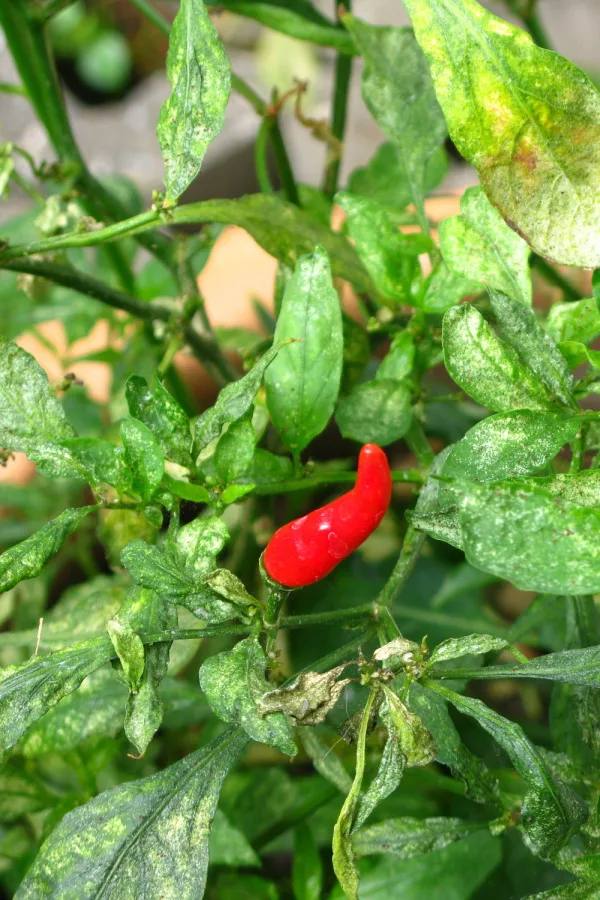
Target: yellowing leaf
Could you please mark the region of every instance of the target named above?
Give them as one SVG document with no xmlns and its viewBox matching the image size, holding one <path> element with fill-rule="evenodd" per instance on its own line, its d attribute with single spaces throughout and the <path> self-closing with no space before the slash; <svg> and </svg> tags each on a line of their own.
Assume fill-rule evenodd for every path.
<svg viewBox="0 0 600 900">
<path fill-rule="evenodd" d="M 489 199 L 511 226 L 524 237 L 539 254 L 563 264 L 593 268 L 600 265 L 600 94 L 584 73 L 557 54 L 536 46 L 528 34 L 488 12 L 474 0 L 404 0 L 419 42 L 429 62 L 438 100 L 443 110 L 452 139 L 463 156 L 476 167 Z"/>
</svg>

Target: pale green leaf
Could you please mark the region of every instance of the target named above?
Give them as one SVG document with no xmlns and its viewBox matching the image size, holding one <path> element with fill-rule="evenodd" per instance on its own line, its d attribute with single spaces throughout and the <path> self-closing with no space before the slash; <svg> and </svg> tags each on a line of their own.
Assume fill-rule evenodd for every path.
<svg viewBox="0 0 600 900">
<path fill-rule="evenodd" d="M 443 324 L 443 342 L 446 367 L 453 380 L 474 399 L 482 405 L 499 412 L 517 408 L 536 409 L 548 408 L 551 404 L 545 386 L 530 369 L 522 363 L 514 350 L 499 339 L 489 324 L 473 306 L 466 304 L 451 309 L 445 314 Z"/>
<path fill-rule="evenodd" d="M 241 726 L 253 740 L 276 747 L 289 756 L 294 756 L 297 750 L 285 718 L 280 712 L 263 716 L 258 706 L 258 702 L 268 687 L 265 677 L 266 659 L 263 649 L 256 638 L 249 637 L 237 643 L 233 649 L 213 655 L 204 662 L 200 670 L 200 684 L 214 713 L 225 722 Z"/>
<path fill-rule="evenodd" d="M 349 177 L 348 190 L 353 194 L 367 197 L 384 207 L 393 215 L 397 215 L 411 203 L 411 189 L 401 147 L 391 142 L 387 142 L 380 145 L 374 155 L 365 166 L 354 170 Z M 444 179 L 448 171 L 449 163 L 448 156 L 443 146 L 445 135 L 440 138 L 440 145 L 429 158 L 425 166 L 424 183 L 424 190 L 426 194 L 435 189 Z"/>
<path fill-rule="evenodd" d="M 491 204 L 480 187 L 467 188 L 461 199 L 459 216 L 445 219 L 440 225 L 439 233 L 440 249 L 446 265 L 457 276 L 479 282 L 487 287 L 502 291 L 529 308 L 532 303 L 532 287 L 529 266 L 529 247 L 523 239 L 506 225 L 501 216 Z"/>
<path fill-rule="evenodd" d="M 219 436 L 224 425 L 239 420 L 251 407 L 267 370 L 271 365 L 282 348 L 281 343 L 276 343 L 269 349 L 245 376 L 237 381 L 231 383 L 221 390 L 213 406 L 208 409 L 196 420 L 194 435 L 194 454 L 196 455 L 214 439 Z"/>
<path fill-rule="evenodd" d="M 412 202 L 422 225 L 426 222 L 424 206 L 425 178 L 427 164 L 446 136 L 446 122 L 437 101 L 426 61 L 410 29 L 373 27 L 346 13 L 343 17 L 344 24 L 353 37 L 365 61 L 362 79 L 363 98 L 371 113 L 387 137 L 398 149 L 398 166 L 404 169 L 404 180 L 408 185 Z"/>
<path fill-rule="evenodd" d="M 476 567 L 508 580 L 521 589 L 568 595 L 594 593 L 600 590 L 600 510 L 583 507 L 551 495 L 543 489 L 507 482 L 483 486 L 470 485 L 464 481 L 456 491 L 459 508 L 459 521 L 467 560 Z"/>
<path fill-rule="evenodd" d="M 562 448 L 576 437 L 581 426 L 577 418 L 557 413 L 533 410 L 515 410 L 487 417 L 471 428 L 462 440 L 451 447 L 441 470 L 442 477 L 459 478 L 476 483 L 485 483 L 532 474 L 542 469 L 555 458 Z M 439 490 L 439 502 L 443 506 L 455 501 L 452 486 L 441 483 Z"/>
<path fill-rule="evenodd" d="M 573 302 L 554 303 L 551 307 L 545 324 L 548 331 L 556 342 L 565 342 L 572 341 L 587 344 L 593 341 L 600 333 L 600 313 L 596 297 Z"/>
<path fill-rule="evenodd" d="M 78 688 L 84 678 L 102 666 L 111 657 L 113 650 L 109 638 L 97 638 L 45 656 L 36 656 L 25 663 L 0 670 L 0 752 L 14 745 L 31 724 L 35 722 L 64 697 Z"/>
<path fill-rule="evenodd" d="M 414 304 L 426 313 L 441 315 L 461 301 L 466 295 L 474 295 L 480 292 L 481 287 L 478 282 L 460 275 L 454 274 L 449 268 L 444 261 L 441 261 L 427 278 L 421 291 L 415 299 Z"/>
<path fill-rule="evenodd" d="M 102 793 L 86 804 L 67 814 L 42 847 L 19 890 L 19 900 L 38 900 L 42 897 L 59 897 L 63 900 L 92 900 L 101 896 L 115 900 L 136 900 L 158 896 L 163 900 L 198 900 L 204 892 L 208 862 L 210 826 L 223 780 L 245 746 L 248 738 L 239 730 L 229 730 L 210 744 L 150 777 L 125 783 Z"/>
<path fill-rule="evenodd" d="M 475 719 L 499 744 L 509 756 L 516 770 L 528 784 L 528 792 L 525 797 L 521 811 L 521 820 L 535 853 L 545 858 L 552 857 L 578 832 L 588 817 L 587 805 L 573 790 L 553 777 L 541 753 L 527 738 L 519 725 L 504 718 L 477 699 L 459 695 L 432 681 L 429 685 L 455 706 L 458 711 Z"/>
<path fill-rule="evenodd" d="M 98 507 L 88 506 L 75 509 L 67 509 L 56 518 L 44 526 L 24 541 L 11 547 L 0 556 L 0 591 L 6 591 L 20 582 L 34 577 L 39 574 L 48 560 L 58 553 L 68 536 L 72 534 L 83 519 Z"/>
<path fill-rule="evenodd" d="M 0 337 L 0 446 L 8 450 L 28 452 L 41 444 L 63 440 L 75 436 L 74 430 L 67 421 L 63 408 L 50 387 L 47 376 L 33 356 L 12 342 Z"/>
<path fill-rule="evenodd" d="M 399 381 L 380 378 L 364 383 L 357 387 L 347 396 L 340 401 L 335 416 L 336 422 L 343 436 L 357 441 L 361 443 L 372 442 L 381 446 L 385 446 L 403 437 L 409 429 L 412 421 L 411 390 Z"/>
<path fill-rule="evenodd" d="M 481 759 L 473 754 L 464 744 L 449 714 L 446 702 L 438 695 L 426 689 L 414 682 L 410 687 L 408 702 L 411 709 L 418 714 L 433 737 L 436 748 L 436 760 L 449 767 L 454 777 L 458 778 L 465 784 L 466 794 L 476 802 L 489 804 L 493 807 L 498 807 L 500 794 L 498 783 Z"/>
<path fill-rule="evenodd" d="M 523 361 L 538 377 L 546 387 L 550 395 L 559 400 L 567 407 L 579 411 L 579 407 L 573 397 L 573 378 L 568 365 L 555 342 L 539 323 L 533 310 L 524 307 L 521 303 L 501 292 L 489 289 L 490 303 L 498 324 L 501 338 L 515 349 Z"/>
<path fill-rule="evenodd" d="M 162 480 L 164 468 L 164 458 L 163 453 L 152 431 L 142 422 L 132 417 L 126 417 L 121 421 L 120 434 L 124 449 L 125 460 L 132 474 L 132 488 L 145 503 L 150 499 Z"/>
<path fill-rule="evenodd" d="M 352 841 L 356 853 L 361 856 L 383 853 L 389 853 L 404 859 L 428 854 L 466 837 L 474 831 L 479 830 L 484 826 L 454 818 L 430 818 L 421 820 L 407 817 L 384 821 L 363 829 L 354 834 Z"/>
<path fill-rule="evenodd" d="M 328 781 L 336 786 L 342 793 L 346 794 L 351 790 L 352 780 L 340 759 L 336 756 L 334 750 L 324 742 L 313 727 L 297 728 L 297 733 L 303 748 L 312 761 L 316 771 Z"/>
<path fill-rule="evenodd" d="M 463 156 L 476 167 L 488 197 L 509 224 L 528 241 L 537 253 L 563 264 L 593 268 L 600 265 L 598 234 L 600 223 L 600 95 L 584 73 L 562 57 L 536 45 L 528 33 L 493 15 L 473 0 L 404 0 L 419 42 L 428 59 L 439 102 L 443 109 L 452 139 Z"/>
<path fill-rule="evenodd" d="M 257 436 L 252 423 L 252 406 L 246 413 L 236 421 L 231 423 L 219 440 L 214 455 L 214 463 L 216 472 L 223 484 L 227 484 L 246 475 L 252 463 L 257 441 Z"/>
<path fill-rule="evenodd" d="M 402 380 L 411 374 L 414 364 L 416 348 L 413 335 L 407 329 L 397 333 L 392 342 L 389 350 L 377 369 L 376 379 Z"/>
<path fill-rule="evenodd" d="M 126 382 L 126 398 L 131 416 L 140 421 L 152 432 L 167 458 L 187 468 L 192 462 L 190 453 L 191 445 L 190 423 L 186 414 L 179 404 L 168 392 L 158 378 L 154 376 L 152 390 L 147 384 L 144 378 L 132 375 Z"/>
<path fill-rule="evenodd" d="M 444 900 L 470 900 L 478 894 L 480 887 L 485 893 L 488 878 L 502 860 L 502 841 L 482 831 L 429 854 L 411 859 L 400 859 L 390 854 L 384 856 L 373 866 L 366 866 L 361 879 L 360 900 L 389 900 L 399 898 L 410 900 L 429 900 L 438 896 Z M 342 900 L 344 894 L 336 888 L 330 896 L 330 900 Z"/>
<path fill-rule="evenodd" d="M 336 194 L 335 201 L 346 214 L 346 227 L 359 255 L 371 277 L 381 300 L 393 309 L 399 304 L 412 304 L 422 278 L 418 255 L 432 249 L 431 243 L 422 235 L 404 235 L 394 223 L 384 208 L 372 200 L 341 191 Z"/>
<path fill-rule="evenodd" d="M 286 288 L 275 332 L 275 341 L 296 339 L 296 342 L 284 347 L 266 373 L 267 405 L 274 425 L 288 449 L 298 455 L 313 438 L 322 432 L 331 417 L 338 394 L 342 369 L 343 346 L 342 316 L 338 295 L 333 285 L 330 263 L 326 251 L 319 245 L 313 253 L 300 259 Z"/>
<path fill-rule="evenodd" d="M 231 88 L 231 67 L 218 34 L 202 0 L 182 0 L 172 25 L 167 60 L 167 74 L 172 90 L 160 113 L 157 132 L 166 169 L 166 200 L 173 204 L 197 175 L 207 148 L 222 129 Z"/>
</svg>

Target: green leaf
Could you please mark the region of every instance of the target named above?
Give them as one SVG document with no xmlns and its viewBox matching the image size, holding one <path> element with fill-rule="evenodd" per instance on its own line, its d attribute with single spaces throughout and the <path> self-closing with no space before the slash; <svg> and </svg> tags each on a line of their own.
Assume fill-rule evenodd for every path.
<svg viewBox="0 0 600 900">
<path fill-rule="evenodd" d="M 578 649 L 565 650 L 536 657 L 525 664 L 508 664 L 488 666 L 477 670 L 469 670 L 469 677 L 486 680 L 490 679 L 507 678 L 547 679 L 553 681 L 593 688 L 600 688 L 600 646 L 592 646 Z"/>
<path fill-rule="evenodd" d="M 408 377 L 412 373 L 415 357 L 415 345 L 413 336 L 407 329 L 399 332 L 393 339 L 389 350 L 377 369 L 376 379 L 401 380 Z"/>
<path fill-rule="evenodd" d="M 74 532 L 81 520 L 98 507 L 88 506 L 75 509 L 68 509 L 24 541 L 6 550 L 0 557 L 0 591 L 6 591 L 20 582 L 34 577 L 39 574 L 48 560 L 58 553 L 68 536 Z"/>
<path fill-rule="evenodd" d="M 215 886 L 219 900 L 279 900 L 280 895 L 275 883 L 258 876 L 227 872 L 219 875 Z"/>
<path fill-rule="evenodd" d="M 528 660 L 507 641 L 499 637 L 483 634 L 474 634 L 459 638 L 451 638 L 438 645 L 433 651 L 428 661 L 428 665 L 433 665 L 437 663 L 470 655 L 478 655 L 510 649 L 513 654 L 522 662 L 527 664 Z"/>
<path fill-rule="evenodd" d="M 322 895 L 323 867 L 316 842 L 309 825 L 301 821 L 294 829 L 294 852 L 292 870 L 292 883 L 295 900 L 320 900 Z"/>
<path fill-rule="evenodd" d="M 83 806 L 67 814 L 42 847 L 19 890 L 22 900 L 37 900 L 41 897 L 59 897 L 63 900 L 85 900 L 103 895 L 132 900 L 142 897 L 176 897 L 180 900 L 196 900 L 203 895 L 206 880 L 210 826 L 223 780 L 245 746 L 247 739 L 241 730 L 229 730 L 205 747 L 152 776 L 123 784 L 104 792 Z"/>
<path fill-rule="evenodd" d="M 500 412 L 516 408 L 543 409 L 551 405 L 544 385 L 527 366 L 523 365 L 514 350 L 499 339 L 489 324 L 473 306 L 467 304 L 450 309 L 445 313 L 443 324 L 443 343 L 446 368 L 455 382 L 481 405 Z"/>
<path fill-rule="evenodd" d="M 553 889 L 534 894 L 529 895 L 523 900 L 598 900 L 599 890 L 597 885 L 582 881 L 578 881 L 564 885 L 561 885 Z"/>
<path fill-rule="evenodd" d="M 411 201 L 414 205 L 423 230 L 427 232 L 424 205 L 425 179 L 428 162 L 446 137 L 446 122 L 437 101 L 426 61 L 410 29 L 373 27 L 350 15 L 343 15 L 342 21 L 353 37 L 365 61 L 362 79 L 363 98 L 371 113 L 387 137 L 398 149 L 398 166 L 403 168 L 403 179 L 409 187 Z"/>
<path fill-rule="evenodd" d="M 346 55 L 352 55 L 357 51 L 350 36 L 342 29 L 336 26 L 325 17 L 307 0 L 294 0 L 293 4 L 285 0 L 262 0 L 258 3 L 253 0 L 212 0 L 208 5 L 226 9 L 233 13 L 251 18 L 265 26 L 300 40 L 307 41 L 318 46 L 331 47 Z"/>
<path fill-rule="evenodd" d="M 47 376 L 32 355 L 10 341 L 0 336 L 0 446 L 6 450 L 28 452 L 45 443 L 58 441 L 74 437 L 75 432 L 68 422 L 62 407 L 50 387 Z"/>
<path fill-rule="evenodd" d="M 574 302 L 555 303 L 550 308 L 546 322 L 546 327 L 551 336 L 557 343 L 571 341 L 580 342 L 584 344 L 591 343 L 600 333 L 600 312 L 598 306 L 598 302 L 595 297 Z"/>
<path fill-rule="evenodd" d="M 11 748 L 27 729 L 65 696 L 78 688 L 84 678 L 103 665 L 112 656 L 112 647 L 108 638 L 100 638 L 77 644 L 46 656 L 36 656 L 25 663 L 0 670 L 0 752 Z"/>
<path fill-rule="evenodd" d="M 385 446 L 403 437 L 409 429 L 412 421 L 411 392 L 405 385 L 395 380 L 379 378 L 372 381 L 361 384 L 339 403 L 335 416 L 336 422 L 343 436 L 357 441 L 361 443 L 372 442 Z"/>
<path fill-rule="evenodd" d="M 129 625 L 121 623 L 118 616 L 108 621 L 106 627 L 114 648 L 121 663 L 124 674 L 132 690 L 137 692 L 144 670 L 144 646 L 140 638 Z"/>
<path fill-rule="evenodd" d="M 292 460 L 288 457 L 278 456 L 260 448 L 258 448 L 254 455 L 248 477 L 249 481 L 258 487 L 281 482 L 292 478 L 293 474 L 293 467 Z"/>
<path fill-rule="evenodd" d="M 193 464 L 190 453 L 191 445 L 190 423 L 186 414 L 174 398 L 170 395 L 155 375 L 152 388 L 149 388 L 145 379 L 139 376 L 131 376 L 126 382 L 126 398 L 131 416 L 140 421 L 153 433 L 159 445 L 167 458 L 187 468 Z"/>
<path fill-rule="evenodd" d="M 366 747 L 366 742 L 375 701 L 376 693 L 371 690 L 364 709 L 361 714 L 360 726 L 357 741 L 356 767 L 354 781 L 343 805 L 333 831 L 333 869 L 345 896 L 350 900 L 358 900 L 359 882 L 359 875 L 350 838 L 359 806 L 365 767 Z"/>
<path fill-rule="evenodd" d="M 384 821 L 363 829 L 354 834 L 352 841 L 355 852 L 360 856 L 389 853 L 402 859 L 407 859 L 432 853 L 468 836 L 474 831 L 487 827 L 476 823 L 471 823 L 455 818 L 430 818 L 422 820 L 406 817 Z"/>
<path fill-rule="evenodd" d="M 221 810 L 217 808 L 212 824 L 209 842 L 209 854 L 210 864 L 237 867 L 260 867 L 261 861 L 242 831 L 232 825 L 229 819 Z"/>
<path fill-rule="evenodd" d="M 491 306 L 498 323 L 500 336 L 517 351 L 522 360 L 539 378 L 551 394 L 569 408 L 579 411 L 579 407 L 573 397 L 573 378 L 568 365 L 554 341 L 538 322 L 535 313 L 517 301 L 496 290 L 490 289 L 489 294 Z"/>
<path fill-rule="evenodd" d="M 475 719 L 507 753 L 516 770 L 529 785 L 521 811 L 521 821 L 525 829 L 534 852 L 544 858 L 551 858 L 578 832 L 588 817 L 587 805 L 571 788 L 553 778 L 541 753 L 527 738 L 519 725 L 504 718 L 486 706 L 482 701 L 459 695 L 431 681 L 429 686 L 453 704 L 458 711 Z"/>
<path fill-rule="evenodd" d="M 401 754 L 404 758 L 407 767 L 427 765 L 436 758 L 436 750 L 432 736 L 418 715 L 410 711 L 393 691 L 384 684 L 385 701 L 380 712 L 389 732 L 395 739 Z"/>
<path fill-rule="evenodd" d="M 340 760 L 329 746 L 324 742 L 312 727 L 297 728 L 297 733 L 303 748 L 312 761 L 316 771 L 328 781 L 337 787 L 342 793 L 346 794 L 351 790 L 352 780 Z"/>
<path fill-rule="evenodd" d="M 25 815 L 32 814 L 53 807 L 56 802 L 56 796 L 47 792 L 41 782 L 24 771 L 16 769 L 5 768 L 0 777 L 0 822 L 5 823 L 14 821 Z"/>
<path fill-rule="evenodd" d="M 162 597 L 185 606 L 197 616 L 212 622 L 222 621 L 235 616 L 235 609 L 204 581 L 216 568 L 216 557 L 229 537 L 225 523 L 219 517 L 200 517 L 180 529 L 174 546 L 153 546 L 140 539 L 129 543 L 121 553 L 122 562 L 136 584 L 155 591 Z"/>
<path fill-rule="evenodd" d="M 109 666 L 94 672 L 85 678 L 78 689 L 61 700 L 28 729 L 19 744 L 19 750 L 27 758 L 35 758 L 54 752 L 64 752 L 78 746 L 93 736 L 115 737 L 121 729 L 128 692 Z"/>
<path fill-rule="evenodd" d="M 387 713 L 382 710 L 382 718 L 388 730 L 387 739 L 381 757 L 377 773 L 367 789 L 360 798 L 352 827 L 352 832 L 361 827 L 376 807 L 399 787 L 407 764 L 398 742 L 396 730 Z M 357 851 L 353 840 L 353 850 Z"/>
<path fill-rule="evenodd" d="M 554 685 L 550 707 L 550 725 L 554 748 L 568 755 L 581 772 L 594 770 L 600 757 L 600 693 L 593 687 L 564 683 Z M 566 624 L 565 644 L 568 650 L 580 651 L 584 648 L 597 647 L 600 642 L 600 633 L 598 615 L 593 597 L 577 596 L 563 599 Z M 577 665 L 576 660 L 571 660 L 572 665 Z M 593 652 L 590 656 L 590 664 L 593 657 Z"/>
<path fill-rule="evenodd" d="M 375 866 L 366 867 L 362 876 L 360 900 L 388 900 L 392 897 L 405 897 L 411 900 L 429 900 L 433 897 L 443 895 L 444 900 L 469 900 L 476 895 L 480 886 L 485 891 L 488 877 L 502 860 L 502 842 L 488 833 L 480 832 L 425 856 L 403 861 L 391 855 L 383 856 Z M 343 893 L 336 888 L 330 896 L 330 900 L 341 900 Z"/>
<path fill-rule="evenodd" d="M 371 277 L 379 295 L 393 309 L 399 304 L 412 304 L 414 294 L 422 277 L 418 254 L 426 252 L 433 247 L 424 236 L 404 235 L 391 219 L 385 209 L 371 200 L 341 190 L 336 194 L 335 201 L 346 212 L 346 227 L 359 255 Z"/>
<path fill-rule="evenodd" d="M 564 446 L 575 438 L 582 424 L 578 419 L 557 413 L 531 410 L 515 410 L 487 417 L 469 430 L 463 439 L 451 447 L 441 470 L 442 477 L 463 479 L 476 483 L 486 483 L 535 473 L 552 461 Z M 455 501 L 452 486 L 441 483 L 439 490 L 439 501 L 442 506 Z"/>
<path fill-rule="evenodd" d="M 259 742 L 276 747 L 289 756 L 294 756 L 297 750 L 285 718 L 280 712 L 263 717 L 257 705 L 268 685 L 265 679 L 266 659 L 264 652 L 257 639 L 250 637 L 237 643 L 233 650 L 219 653 L 208 658 L 200 668 L 200 685 L 214 713 L 225 722 L 241 725 L 250 737 Z"/>
<path fill-rule="evenodd" d="M 366 197 L 387 209 L 392 215 L 396 215 L 411 203 L 411 189 L 401 147 L 391 142 L 380 144 L 375 154 L 365 166 L 354 170 L 349 176 L 348 189 L 352 194 Z M 448 171 L 449 163 L 448 156 L 443 146 L 445 135 L 440 138 L 440 145 L 429 158 L 425 166 L 424 181 L 424 190 L 426 194 L 435 189 L 444 179 Z"/>
<path fill-rule="evenodd" d="M 124 726 L 126 735 L 135 747 L 140 757 L 144 754 L 150 741 L 160 726 L 163 716 L 163 704 L 159 692 L 160 684 L 167 671 L 171 646 L 171 642 L 160 642 L 139 647 L 134 638 L 130 637 L 133 648 L 129 658 L 135 660 L 137 680 L 128 677 L 130 690 L 125 716 Z M 125 632 L 141 631 L 147 633 L 176 629 L 178 625 L 177 610 L 155 592 L 142 589 L 131 591 L 116 619 Z"/>
<path fill-rule="evenodd" d="M 557 54 L 536 46 L 529 34 L 496 17 L 472 0 L 404 0 L 419 42 L 428 59 L 439 102 L 443 108 L 450 134 L 460 153 L 477 168 L 486 194 L 508 223 L 526 239 L 537 253 L 562 264 L 592 268 L 600 264 L 597 236 L 600 207 L 598 197 L 600 98 L 595 87 L 583 72 Z"/>
<path fill-rule="evenodd" d="M 166 201 L 172 205 L 190 184 L 199 172 L 206 149 L 222 129 L 231 88 L 231 67 L 218 34 L 202 0 L 182 0 L 172 25 L 167 60 L 167 76 L 172 87 L 171 95 L 162 107 L 157 128 L 157 133 L 166 169 Z"/>
<path fill-rule="evenodd" d="M 245 376 L 237 381 L 231 383 L 221 390 L 214 405 L 208 409 L 196 420 L 194 436 L 194 452 L 195 456 L 215 438 L 220 436 L 224 424 L 238 421 L 249 410 L 260 387 L 266 371 L 271 365 L 282 348 L 282 343 L 276 343 L 269 349 Z"/>
<path fill-rule="evenodd" d="M 215 469 L 222 483 L 229 484 L 233 481 L 246 475 L 252 463 L 257 441 L 257 437 L 252 422 L 252 406 L 239 420 L 230 424 L 227 430 L 219 439 L 214 456 Z"/>
<path fill-rule="evenodd" d="M 426 280 L 420 294 L 414 299 L 414 304 L 428 314 L 442 315 L 449 309 L 461 301 L 466 296 L 480 293 L 480 284 L 477 282 L 451 272 L 445 262 L 441 261 L 433 270 Z"/>
<path fill-rule="evenodd" d="M 499 788 L 496 778 L 491 774 L 482 760 L 476 756 L 463 744 L 460 736 L 448 712 L 446 702 L 438 695 L 425 689 L 417 683 L 411 684 L 408 702 L 411 709 L 418 714 L 433 737 L 436 748 L 436 760 L 449 767 L 454 777 L 459 778 L 465 785 L 467 796 L 479 803 L 489 804 L 495 807 L 499 807 Z"/>
<path fill-rule="evenodd" d="M 529 247 L 523 239 L 508 227 L 480 187 L 467 188 L 461 199 L 459 216 L 445 219 L 440 225 L 439 234 L 441 252 L 446 265 L 455 275 L 479 282 L 487 287 L 504 292 L 525 307 L 532 307 L 532 287 L 529 266 Z"/>
<path fill-rule="evenodd" d="M 476 567 L 507 579 L 521 589 L 569 595 L 591 593 L 600 590 L 600 569 L 598 565 L 600 550 L 600 510 L 586 508 L 552 496 L 540 488 L 508 482 L 485 486 L 470 485 L 465 482 L 455 491 L 459 506 L 459 521 L 467 560 Z"/>
<path fill-rule="evenodd" d="M 52 467 L 52 452 L 50 448 L 45 448 L 39 461 L 38 467 L 43 474 L 55 477 L 74 477 L 83 478 L 93 485 L 110 484 L 122 490 L 129 485 L 131 476 L 125 464 L 123 450 L 108 441 L 92 438 L 72 438 L 56 444 L 56 462 L 58 471 L 49 471 Z M 38 462 L 37 452 L 31 454 L 31 458 Z"/>
<path fill-rule="evenodd" d="M 292 339 L 297 341 L 284 348 L 266 374 L 267 406 L 274 425 L 288 449 L 297 456 L 312 439 L 322 432 L 331 417 L 338 394 L 342 370 L 343 348 L 342 318 L 339 298 L 333 285 L 329 259 L 323 247 L 318 246 L 313 253 L 300 259 L 286 288 L 275 332 L 275 340 L 280 341 Z"/>
<path fill-rule="evenodd" d="M 164 458 L 163 453 L 151 430 L 139 420 L 131 417 L 127 417 L 122 420 L 120 428 L 120 434 L 124 449 L 125 460 L 132 474 L 132 488 L 144 502 L 149 501 L 162 480 L 164 468 Z"/>
</svg>

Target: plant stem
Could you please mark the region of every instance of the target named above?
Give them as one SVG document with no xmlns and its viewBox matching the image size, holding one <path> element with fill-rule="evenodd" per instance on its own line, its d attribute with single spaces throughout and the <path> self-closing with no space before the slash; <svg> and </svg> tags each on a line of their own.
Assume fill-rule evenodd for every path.
<svg viewBox="0 0 600 900">
<path fill-rule="evenodd" d="M 256 486 L 254 493 L 258 495 L 270 495 L 286 493 L 301 490 L 306 490 L 323 486 L 341 484 L 353 484 L 356 479 L 356 472 L 331 472 L 327 473 L 318 473 L 302 478 L 295 478 L 285 481 Z M 392 471 L 392 480 L 396 483 L 406 483 L 423 484 L 425 480 L 423 473 L 417 469 Z"/>
<path fill-rule="evenodd" d="M 425 540 L 425 533 L 417 531 L 410 525 L 407 530 L 398 560 L 388 581 L 376 599 L 376 604 L 391 610 L 395 601 L 413 570 Z"/>
<path fill-rule="evenodd" d="M 311 614 L 283 617 L 280 621 L 280 627 L 289 630 L 339 622 L 349 624 L 377 619 L 377 607 L 372 602 L 349 608 Z"/>
<path fill-rule="evenodd" d="M 268 153 L 269 139 L 273 121 L 272 117 L 266 116 L 262 122 L 258 132 L 255 144 L 255 170 L 260 189 L 262 193 L 273 193 L 274 191 L 270 179 L 268 168 Z"/>
<path fill-rule="evenodd" d="M 278 117 L 274 115 L 270 133 L 271 142 L 281 181 L 281 185 L 285 196 L 287 200 L 297 206 L 301 206 L 297 186 L 290 161 L 281 131 Z"/>
<path fill-rule="evenodd" d="M 9 83 L 4 82 L 0 82 L 0 93 L 4 93 L 22 96 L 27 98 L 27 93 L 25 89 L 20 85 Z"/>
<path fill-rule="evenodd" d="M 326 194 L 332 199 L 337 190 L 342 158 L 342 151 L 347 118 L 348 98 L 354 58 L 338 52 L 336 59 L 335 72 L 333 106 L 331 122 L 331 133 L 339 142 L 339 153 L 329 146 L 323 188 Z M 345 10 L 349 12 L 351 8 L 351 0 L 345 0 Z M 336 14 L 339 23 L 339 8 L 336 0 Z"/>
<path fill-rule="evenodd" d="M 121 310 L 145 321 L 159 320 L 168 322 L 173 319 L 173 311 L 157 305 L 144 303 L 69 265 L 39 259 L 20 258 L 3 263 L 4 267 L 11 270 L 42 277 L 92 297 L 113 308 Z M 189 325 L 182 330 L 185 340 L 193 351 L 219 381 L 226 382 L 230 380 L 230 368 L 224 365 L 224 358 L 217 344 L 211 337 L 201 335 Z"/>
<path fill-rule="evenodd" d="M 584 298 L 584 294 L 578 289 L 567 279 L 558 272 L 548 261 L 541 257 L 533 254 L 530 261 L 532 268 L 536 270 L 550 284 L 561 289 L 567 300 L 576 301 Z"/>
<path fill-rule="evenodd" d="M 428 441 L 422 426 L 417 417 L 413 413 L 413 419 L 409 430 L 405 437 L 406 442 L 411 450 L 415 455 L 420 466 L 428 468 L 434 460 L 434 454 Z"/>
</svg>

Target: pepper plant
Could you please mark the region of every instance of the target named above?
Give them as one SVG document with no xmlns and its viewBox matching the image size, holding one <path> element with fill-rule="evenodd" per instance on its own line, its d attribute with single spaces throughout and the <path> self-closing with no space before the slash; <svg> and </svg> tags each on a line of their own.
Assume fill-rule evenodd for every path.
<svg viewBox="0 0 600 900">
<path fill-rule="evenodd" d="M 5 895 L 27 900 L 271 898 L 591 898 L 600 897 L 600 636 L 594 595 L 600 592 L 600 417 L 592 401 L 600 389 L 600 280 L 574 270 L 600 267 L 600 96 L 587 75 L 550 49 L 533 0 L 510 0 L 511 22 L 495 17 L 474 0 L 403 0 L 413 28 L 374 27 L 341 6 L 330 19 L 305 0 L 220 1 L 218 5 L 336 54 L 332 121 L 308 121 L 297 96 L 259 97 L 232 69 L 203 0 L 181 0 L 171 25 L 148 0 L 131 2 L 170 38 L 167 68 L 171 89 L 157 124 L 165 168 L 164 188 L 142 201 L 126 178 L 93 176 L 76 143 L 46 39 L 49 24 L 69 0 L 2 0 L 0 21 L 22 83 L 1 88 L 24 93 L 55 150 L 51 160 L 33 160 L 25 147 L 3 145 L 0 184 L 30 194 L 31 210 L 0 226 L 0 441 L 4 460 L 24 452 L 37 468 L 27 487 L 1 481 L 0 555 L 0 878 Z M 278 261 L 274 316 L 262 310 L 263 333 L 213 327 L 196 281 L 223 226 L 238 225 Z M 240 93 L 257 112 L 256 165 L 260 194 L 192 203 L 180 201 L 221 127 L 231 90 Z M 374 157 L 339 183 L 350 78 L 361 78 L 363 99 L 384 136 Z M 328 147 L 321 188 L 297 183 L 279 122 L 293 111 Z M 480 177 L 455 214 L 432 229 L 430 195 L 445 177 L 447 136 Z M 86 358 L 112 367 L 111 397 L 100 405 L 71 373 L 75 344 L 101 320 L 108 336 L 105 349 Z M 65 377 L 54 383 L 15 338 L 56 317 L 65 325 L 66 348 L 55 352 Z M 199 406 L 177 366 L 183 352 L 198 357 L 220 388 L 212 406 Z M 352 315 L 341 301 L 350 286 L 357 302 Z M 272 152 L 279 178 L 272 185 L 267 154 Z"/>
</svg>

